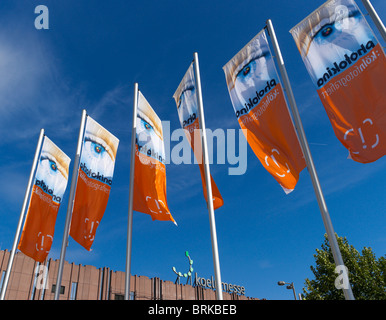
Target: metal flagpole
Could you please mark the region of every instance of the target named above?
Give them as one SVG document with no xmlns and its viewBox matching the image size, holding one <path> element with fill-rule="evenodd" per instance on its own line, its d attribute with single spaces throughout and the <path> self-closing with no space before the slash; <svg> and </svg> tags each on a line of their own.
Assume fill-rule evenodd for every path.
<svg viewBox="0 0 386 320">
<path fill-rule="evenodd" d="M 210 176 L 209 159 L 207 145 L 206 131 L 204 118 L 203 105 L 200 76 L 198 56 L 197 51 L 194 54 L 194 62 L 197 91 L 198 112 L 200 128 L 202 133 L 201 137 L 202 141 L 205 175 L 206 184 L 207 192 L 207 202 L 209 214 L 210 229 L 211 233 L 212 249 L 213 256 L 215 277 L 216 283 L 216 292 L 217 300 L 223 300 L 222 287 L 219 258 L 217 240 L 214 211 L 212 195 L 211 177 Z"/>
<path fill-rule="evenodd" d="M 316 171 L 302 124 L 296 104 L 288 76 L 285 68 L 284 63 L 272 23 L 270 19 L 267 22 L 267 27 L 272 40 L 273 46 L 280 71 L 291 109 L 302 149 L 315 192 L 325 228 L 326 230 L 336 266 L 344 266 L 344 264 L 339 248 L 333 227 L 325 201 Z M 347 289 L 342 289 L 346 300 L 355 300 L 347 275 Z"/>
<path fill-rule="evenodd" d="M 383 23 L 372 5 L 369 0 L 362 0 L 362 2 L 365 8 L 376 26 L 380 33 L 384 41 L 385 43 L 386 41 L 386 29 Z"/>
<path fill-rule="evenodd" d="M 26 190 L 18 224 L 12 248 L 9 259 L 7 268 L 3 282 L 3 285 L 1 289 L 0 300 L 4 300 L 7 288 L 12 267 L 13 264 L 19 238 L 28 202 L 30 197 L 29 197 L 34 181 L 37 166 L 43 142 L 44 134 L 44 129 L 41 129 L 35 153 L 31 170 Z"/>
<path fill-rule="evenodd" d="M 132 236 L 133 210 L 134 179 L 135 161 L 136 139 L 136 120 L 137 116 L 138 96 L 138 83 L 134 83 L 134 94 L 133 117 L 132 131 L 131 148 L 130 176 L 129 187 L 129 198 L 128 221 L 127 248 L 126 257 L 126 262 L 125 285 L 125 300 L 129 300 L 130 294 L 131 263 Z"/>
<path fill-rule="evenodd" d="M 73 207 L 78 175 L 79 165 L 80 158 L 83 140 L 86 120 L 87 115 L 86 110 L 83 110 L 82 115 L 78 139 L 76 152 L 71 182 L 70 192 L 65 223 L 60 257 L 58 269 L 58 273 L 56 283 L 55 294 L 54 299 L 59 301 L 59 297 L 60 291 L 62 278 L 64 261 L 68 242 L 69 232 L 72 214 Z"/>
</svg>

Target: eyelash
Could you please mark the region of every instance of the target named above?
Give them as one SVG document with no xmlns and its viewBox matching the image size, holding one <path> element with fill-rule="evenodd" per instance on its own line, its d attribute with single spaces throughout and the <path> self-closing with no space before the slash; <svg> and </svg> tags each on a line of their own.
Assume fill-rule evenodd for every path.
<svg viewBox="0 0 386 320">
<path fill-rule="evenodd" d="M 144 125 L 147 130 L 153 129 L 151 125 L 147 122 L 143 120 L 144 121 Z"/>
<path fill-rule="evenodd" d="M 178 108 L 179 108 L 181 104 L 181 100 L 183 99 L 181 99 L 185 92 L 189 91 L 193 91 L 194 90 L 194 86 L 190 85 L 192 86 L 189 86 L 185 89 L 183 90 L 180 96 L 179 101 Z"/>
<path fill-rule="evenodd" d="M 333 23 L 331 23 L 323 25 L 316 33 L 312 38 L 313 39 L 318 36 L 318 35 L 322 33 L 322 32 L 326 27 L 330 27 L 333 28 L 335 24 L 335 22 Z"/>
<path fill-rule="evenodd" d="M 153 126 L 140 116 L 138 114 L 138 117 L 143 123 L 146 130 L 150 130 L 150 129 L 154 130 Z M 147 128 L 148 125 L 150 128 Z"/>
<path fill-rule="evenodd" d="M 106 148 L 103 144 L 96 141 L 89 137 L 85 137 L 85 142 L 88 142 L 86 141 L 93 143 L 97 146 L 99 146 L 103 149 L 98 152 L 99 151 L 95 151 L 99 154 L 104 150 L 106 150 Z"/>
<path fill-rule="evenodd" d="M 249 67 L 249 64 L 258 59 L 265 57 L 267 55 L 265 51 L 264 53 L 263 53 L 255 58 L 252 59 L 242 67 L 240 71 L 237 73 L 236 78 L 242 73 L 245 77 L 247 75 L 243 73 L 245 72 L 244 70 L 248 65 Z M 249 70 L 247 74 L 249 74 Z"/>
<path fill-rule="evenodd" d="M 326 26 L 335 27 L 335 25 L 336 21 L 335 21 L 331 23 L 328 23 L 324 25 L 312 36 L 312 40 L 322 32 L 322 31 Z M 352 18 L 358 16 L 360 14 L 359 11 L 352 11 L 354 12 L 349 12 L 347 18 Z"/>
<path fill-rule="evenodd" d="M 58 170 L 58 166 L 56 162 L 49 157 L 47 156 L 42 156 L 41 159 L 41 161 L 48 160 L 50 167 L 53 171 L 57 171 Z"/>
</svg>

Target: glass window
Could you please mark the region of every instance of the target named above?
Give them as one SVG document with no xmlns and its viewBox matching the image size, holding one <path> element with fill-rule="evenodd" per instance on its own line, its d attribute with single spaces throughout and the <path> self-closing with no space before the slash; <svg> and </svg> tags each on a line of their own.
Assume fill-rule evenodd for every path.
<svg viewBox="0 0 386 320">
<path fill-rule="evenodd" d="M 77 282 L 72 282 L 71 287 L 70 301 L 71 300 L 76 300 L 77 286 Z"/>
</svg>

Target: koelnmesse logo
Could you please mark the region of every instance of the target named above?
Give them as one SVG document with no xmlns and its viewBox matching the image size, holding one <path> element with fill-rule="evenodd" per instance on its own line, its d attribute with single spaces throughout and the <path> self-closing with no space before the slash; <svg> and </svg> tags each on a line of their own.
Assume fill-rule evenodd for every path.
<svg viewBox="0 0 386 320">
<path fill-rule="evenodd" d="M 197 275 L 197 272 L 195 272 L 195 278 L 193 284 L 191 283 L 191 278 L 193 271 L 193 261 L 190 256 L 188 251 L 185 251 L 185 255 L 189 261 L 189 267 L 188 272 L 184 273 L 177 271 L 175 267 L 172 267 L 173 272 L 177 275 L 177 279 L 176 279 L 175 283 L 180 283 L 180 278 L 182 277 L 187 278 L 187 284 L 190 280 L 190 284 L 201 287 L 205 288 L 214 289 L 216 288 L 216 282 L 212 275 L 211 278 L 206 279 Z M 222 290 L 229 293 L 234 293 L 242 295 L 245 295 L 245 287 L 243 286 L 233 284 L 229 284 L 225 282 L 222 282 Z"/>
<path fill-rule="evenodd" d="M 212 275 L 210 279 L 201 278 L 197 276 L 197 272 L 196 271 L 195 276 L 194 286 L 200 286 L 204 288 L 216 289 L 216 282 L 213 278 L 213 276 Z M 222 287 L 223 291 L 230 293 L 234 293 L 242 295 L 245 295 L 245 288 L 246 287 L 233 284 L 229 284 L 224 282 L 222 282 Z"/>
</svg>

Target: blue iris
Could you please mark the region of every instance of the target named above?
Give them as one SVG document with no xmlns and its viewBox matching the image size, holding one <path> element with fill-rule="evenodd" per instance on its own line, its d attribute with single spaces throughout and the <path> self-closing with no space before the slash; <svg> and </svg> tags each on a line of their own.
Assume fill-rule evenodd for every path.
<svg viewBox="0 0 386 320">
<path fill-rule="evenodd" d="M 239 73 L 238 72 L 237 78 L 247 78 L 251 76 L 251 72 L 254 68 L 255 70 L 255 64 L 256 64 L 255 60 L 252 60 L 243 67 Z"/>
<path fill-rule="evenodd" d="M 51 170 L 55 172 L 57 171 L 57 165 L 54 161 L 50 160 L 49 161 L 49 165 Z"/>
<path fill-rule="evenodd" d="M 147 131 L 149 131 L 153 129 L 153 127 L 146 121 L 142 119 L 143 125 Z"/>
<path fill-rule="evenodd" d="M 323 37 L 327 37 L 331 35 L 334 31 L 333 27 L 331 25 L 327 25 L 325 26 L 320 30 L 321 34 Z"/>
<path fill-rule="evenodd" d="M 102 155 L 105 151 L 105 149 L 102 145 L 95 142 L 91 142 L 91 147 L 93 154 L 94 152 L 96 156 Z"/>
<path fill-rule="evenodd" d="M 243 68 L 243 75 L 245 76 L 250 72 L 251 68 L 249 65 Z"/>
</svg>

